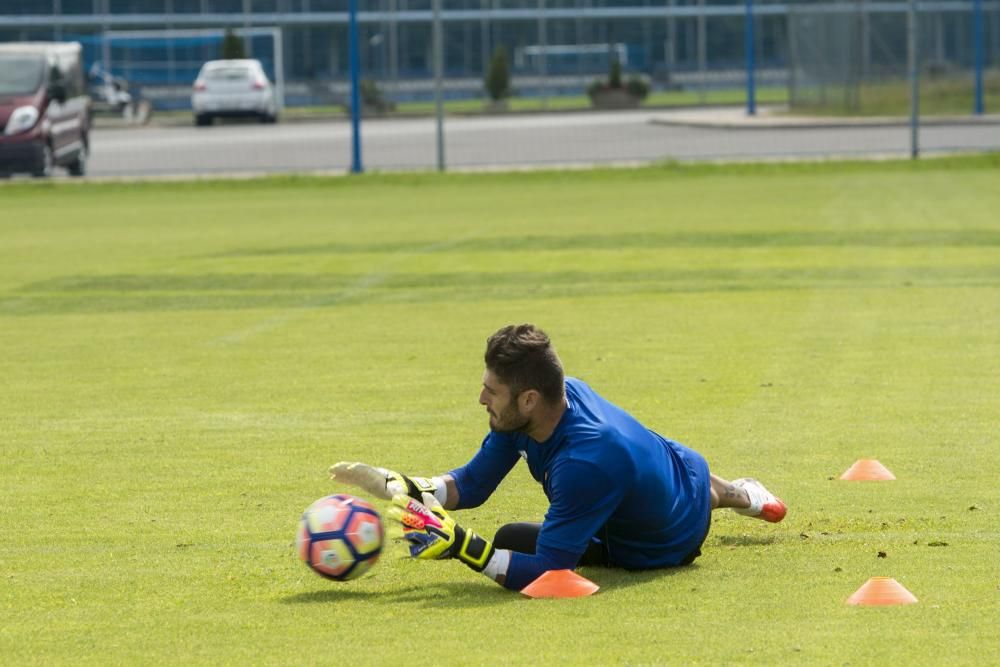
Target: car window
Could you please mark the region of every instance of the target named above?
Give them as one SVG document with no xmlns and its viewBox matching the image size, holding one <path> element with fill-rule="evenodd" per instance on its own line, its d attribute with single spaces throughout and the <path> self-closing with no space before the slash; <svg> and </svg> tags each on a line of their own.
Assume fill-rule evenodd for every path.
<svg viewBox="0 0 1000 667">
<path fill-rule="evenodd" d="M 66 87 L 67 97 L 75 97 L 84 94 L 84 90 L 81 63 L 77 54 L 63 53 L 57 57 L 57 66 L 63 83 Z"/>
<path fill-rule="evenodd" d="M 208 70 L 205 74 L 206 79 L 212 81 L 230 81 L 247 80 L 253 77 L 253 73 L 251 69 L 247 67 L 235 66 L 228 67 L 216 68 Z"/>
<path fill-rule="evenodd" d="M 0 95 L 22 95 L 31 94 L 39 89 L 45 70 L 45 60 L 39 56 L 15 54 L 0 54 Z"/>
</svg>

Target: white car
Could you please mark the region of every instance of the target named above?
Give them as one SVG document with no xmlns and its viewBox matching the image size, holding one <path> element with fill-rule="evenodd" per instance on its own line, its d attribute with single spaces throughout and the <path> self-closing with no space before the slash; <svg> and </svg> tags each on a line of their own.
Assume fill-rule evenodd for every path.
<svg viewBox="0 0 1000 667">
<path fill-rule="evenodd" d="M 203 65 L 193 85 L 192 104 L 196 124 L 200 126 L 211 125 L 215 117 L 228 117 L 251 116 L 256 117 L 262 122 L 277 122 L 278 107 L 274 89 L 267 77 L 259 60 L 253 59 L 210 60 Z"/>
</svg>

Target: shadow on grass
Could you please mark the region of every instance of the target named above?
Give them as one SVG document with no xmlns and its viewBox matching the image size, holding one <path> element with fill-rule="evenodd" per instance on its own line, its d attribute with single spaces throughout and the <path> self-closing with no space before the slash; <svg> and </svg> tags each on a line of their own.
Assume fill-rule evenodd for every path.
<svg viewBox="0 0 1000 667">
<path fill-rule="evenodd" d="M 281 601 L 288 604 L 299 604 L 332 603 L 354 600 L 377 599 L 381 602 L 387 602 L 403 604 L 414 604 L 422 607 L 443 608 L 467 608 L 491 606 L 513 602 L 522 597 L 485 580 L 475 582 L 463 581 L 412 586 L 389 591 L 384 590 L 367 592 L 344 589 L 333 589 L 301 593 L 285 597 Z"/>
<path fill-rule="evenodd" d="M 329 589 L 325 590 L 310 591 L 284 597 L 279 601 L 289 604 L 299 604 L 328 603 L 351 600 L 361 600 L 373 598 L 382 594 L 371 592 L 366 592 L 344 589 Z"/>
<path fill-rule="evenodd" d="M 511 603 L 526 599 L 521 595 L 483 579 L 479 581 L 460 581 L 409 586 L 390 591 L 359 591 L 346 588 L 333 588 L 325 590 L 305 592 L 281 598 L 282 602 L 288 604 L 324 604 L 348 601 L 374 600 L 421 607 L 446 609 L 488 607 Z M 699 569 L 698 563 L 687 566 L 649 570 L 631 570 L 595 566 L 579 568 L 578 573 L 592 580 L 606 591 L 619 590 L 660 580 L 665 578 L 693 574 Z"/>
<path fill-rule="evenodd" d="M 700 565 L 696 562 L 690 565 L 646 570 L 629 570 L 621 568 L 593 566 L 578 568 L 577 573 L 593 581 L 606 591 L 617 590 L 650 583 L 668 578 L 692 575 L 698 571 Z"/>
<path fill-rule="evenodd" d="M 764 546 L 774 544 L 778 539 L 774 536 L 731 535 L 721 535 L 715 538 L 715 543 L 720 546 L 732 546 L 736 547 L 757 546 Z"/>
<path fill-rule="evenodd" d="M 406 603 L 416 603 L 424 607 L 439 608 L 471 608 L 509 604 L 523 598 L 519 594 L 501 587 L 494 583 L 485 579 L 473 581 L 460 581 L 443 583 L 401 591 L 393 596 L 396 601 Z"/>
</svg>

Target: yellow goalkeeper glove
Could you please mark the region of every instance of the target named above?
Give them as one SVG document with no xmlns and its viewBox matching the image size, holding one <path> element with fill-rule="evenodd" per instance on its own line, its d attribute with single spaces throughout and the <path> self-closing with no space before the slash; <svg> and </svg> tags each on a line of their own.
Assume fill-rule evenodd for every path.
<svg viewBox="0 0 1000 667">
<path fill-rule="evenodd" d="M 404 536 L 408 543 L 411 557 L 427 560 L 456 558 L 478 572 L 482 572 L 496 551 L 491 543 L 473 532 L 458 525 L 430 493 L 424 493 L 423 504 L 403 494 L 398 494 L 392 498 L 395 506 L 389 514 L 403 525 Z"/>
</svg>

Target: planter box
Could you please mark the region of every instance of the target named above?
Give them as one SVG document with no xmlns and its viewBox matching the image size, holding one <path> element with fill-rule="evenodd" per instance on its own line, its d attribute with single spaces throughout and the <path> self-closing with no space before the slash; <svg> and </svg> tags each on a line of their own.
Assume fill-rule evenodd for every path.
<svg viewBox="0 0 1000 667">
<path fill-rule="evenodd" d="M 630 94 L 626 88 L 605 88 L 594 92 L 591 96 L 591 103 L 593 107 L 601 109 L 631 109 L 638 108 L 642 102 L 642 98 Z"/>
</svg>

